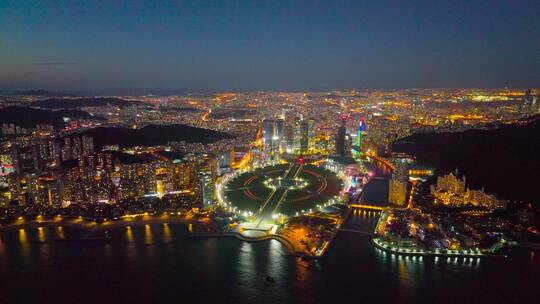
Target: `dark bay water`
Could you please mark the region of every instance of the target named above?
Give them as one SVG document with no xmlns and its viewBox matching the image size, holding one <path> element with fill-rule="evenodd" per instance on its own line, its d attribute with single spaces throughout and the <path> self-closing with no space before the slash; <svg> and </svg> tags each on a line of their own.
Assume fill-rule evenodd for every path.
<svg viewBox="0 0 540 304">
<path fill-rule="evenodd" d="M 65 228 L 49 227 L 7 231 L 0 234 L 0 303 L 222 303 L 427 303 L 537 303 L 540 298 L 540 254 L 525 250 L 512 250 L 506 260 L 477 259 L 466 260 L 423 258 L 406 258 L 382 252 L 372 246 L 369 238 L 361 234 L 343 231 L 338 234 L 324 258 L 307 268 L 305 264 L 285 255 L 285 248 L 277 241 L 249 243 L 231 238 L 189 238 L 186 226 L 178 224 L 156 224 L 111 230 L 112 242 L 103 244 L 55 242 L 56 237 L 79 237 L 82 232 Z M 364 231 L 372 231 L 378 219 L 378 212 L 352 212 L 344 227 Z M 366 188 L 364 199 L 370 202 L 382 201 L 387 195 L 387 181 L 377 181 Z M 266 281 L 267 276 L 274 278 L 274 282 Z"/>
<path fill-rule="evenodd" d="M 99 303 L 118 302 L 148 303 L 159 301 L 222 303 L 323 303 L 347 301 L 358 303 L 418 302 L 423 303 L 536 303 L 540 294 L 540 257 L 531 252 L 514 250 L 507 260 L 482 260 L 464 261 L 402 258 L 382 252 L 372 246 L 367 237 L 352 232 L 340 232 L 325 257 L 309 269 L 285 255 L 284 247 L 276 241 L 249 243 L 230 238 L 216 238 L 200 239 L 188 238 L 185 225 L 149 225 L 112 230 L 113 242 L 106 244 L 56 243 L 53 238 L 61 233 L 75 235 L 77 231 L 62 230 L 54 227 L 3 232 L 0 247 L 0 281 L 2 303 L 31 303 L 47 302 Z M 369 223 L 368 214 L 356 214 L 356 221 Z M 265 281 L 265 276 L 272 276 L 276 282 Z"/>
</svg>

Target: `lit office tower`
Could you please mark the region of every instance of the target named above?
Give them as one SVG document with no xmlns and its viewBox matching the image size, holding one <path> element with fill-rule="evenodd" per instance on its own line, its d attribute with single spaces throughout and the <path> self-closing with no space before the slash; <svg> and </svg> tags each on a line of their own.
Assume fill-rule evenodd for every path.
<svg viewBox="0 0 540 304">
<path fill-rule="evenodd" d="M 38 173 L 42 171 L 43 165 L 43 161 L 44 157 L 42 157 L 40 149 L 40 144 L 36 142 L 32 144 L 31 151 L 33 166 L 34 172 Z"/>
<path fill-rule="evenodd" d="M 308 120 L 308 136 L 309 140 L 308 145 L 308 150 L 311 149 L 313 149 L 314 142 L 313 138 L 315 137 L 315 119 L 312 117 L 311 116 Z"/>
<path fill-rule="evenodd" d="M 298 153 L 301 147 L 301 130 L 300 123 L 301 119 L 297 117 L 296 117 L 293 122 L 292 126 L 293 130 L 293 144 L 292 149 L 294 153 Z"/>
<path fill-rule="evenodd" d="M 352 157 L 352 150 L 353 142 L 351 134 L 348 134 L 348 132 L 345 136 L 344 146 L 345 146 L 344 152 L 344 156 L 347 157 Z"/>
<path fill-rule="evenodd" d="M 211 206 L 213 203 L 214 189 L 214 185 L 212 182 L 211 173 L 206 171 L 202 171 L 200 172 L 199 173 L 199 186 L 201 203 L 201 207 L 205 208 Z"/>
<path fill-rule="evenodd" d="M 82 153 L 82 147 L 81 138 L 77 137 L 73 138 L 72 159 L 78 159 L 81 157 Z"/>
<path fill-rule="evenodd" d="M 231 170 L 234 159 L 234 149 L 235 148 L 231 147 L 222 150 L 217 153 L 217 174 L 220 175 L 226 172 L 230 172 Z"/>
<path fill-rule="evenodd" d="M 13 169 L 18 176 L 22 175 L 21 155 L 20 145 L 13 145 L 11 148 L 11 156 L 13 167 Z"/>
<path fill-rule="evenodd" d="M 284 129 L 285 123 L 283 119 L 277 119 L 275 123 L 275 127 L 274 134 L 276 138 L 277 136 L 278 141 L 282 141 L 282 140 L 284 136 Z"/>
<path fill-rule="evenodd" d="M 263 143 L 265 146 L 265 147 L 272 144 L 272 140 L 274 129 L 274 122 L 275 121 L 266 119 L 264 120 L 263 121 L 263 125 L 262 129 L 263 135 Z"/>
<path fill-rule="evenodd" d="M 388 199 L 389 203 L 396 205 L 401 206 L 405 205 L 406 199 L 407 187 L 407 183 L 392 178 L 389 182 L 389 190 L 388 195 L 389 195 Z"/>
<path fill-rule="evenodd" d="M 72 159 L 72 153 L 71 138 L 67 137 L 65 138 L 64 139 L 64 144 L 62 148 L 62 160 L 66 161 Z"/>
<path fill-rule="evenodd" d="M 364 120 L 362 118 L 359 122 L 359 124 L 357 130 L 357 140 L 356 157 L 359 158 L 361 153 L 362 134 L 362 133 L 366 131 L 366 125 Z"/>
<path fill-rule="evenodd" d="M 36 144 L 38 147 L 39 151 L 39 155 L 44 163 L 49 159 L 49 144 L 47 141 L 43 140 L 40 140 L 36 142 Z"/>
<path fill-rule="evenodd" d="M 533 114 L 540 109 L 538 103 L 538 95 L 533 95 L 531 89 L 527 89 L 523 98 L 522 107 L 522 113 L 525 114 Z"/>
<path fill-rule="evenodd" d="M 278 156 L 279 142 L 280 137 L 279 136 L 278 124 L 276 120 L 265 119 L 263 122 L 263 137 L 264 153 L 272 158 L 276 157 Z M 283 131 L 280 132 L 283 133 Z"/>
<path fill-rule="evenodd" d="M 275 143 L 277 151 L 281 152 L 286 150 L 286 146 L 285 135 L 286 130 L 285 121 L 282 119 L 278 119 L 277 121 L 276 119 L 275 129 L 274 133 L 277 139 L 277 143 Z"/>
<path fill-rule="evenodd" d="M 83 156 L 89 156 L 93 154 L 94 152 L 94 144 L 93 137 L 83 136 L 82 137 L 82 152 Z"/>
<path fill-rule="evenodd" d="M 532 99 L 531 90 L 529 89 L 527 89 L 524 94 L 521 102 L 518 109 L 521 115 L 522 114 L 528 114 L 530 111 L 532 104 Z"/>
<path fill-rule="evenodd" d="M 300 149 L 301 153 L 305 153 L 308 151 L 309 145 L 309 124 L 307 120 L 302 120 L 300 123 Z"/>
<path fill-rule="evenodd" d="M 165 195 L 166 191 L 167 177 L 166 171 L 160 171 L 156 173 L 156 192 L 157 196 L 161 198 Z"/>
<path fill-rule="evenodd" d="M 61 142 L 58 140 L 50 140 L 49 143 L 50 159 L 55 161 L 56 166 L 60 166 L 62 158 Z"/>
<path fill-rule="evenodd" d="M 57 179 L 52 177 L 40 177 L 38 180 L 38 189 L 37 191 L 38 203 L 45 205 L 56 205 L 60 204 L 61 196 L 61 188 Z"/>
<path fill-rule="evenodd" d="M 336 151 L 336 155 L 343 157 L 346 156 L 346 128 L 345 124 L 346 122 L 347 116 L 342 114 L 340 118 L 341 118 L 341 124 L 339 128 L 337 133 L 335 143 Z"/>
<path fill-rule="evenodd" d="M 284 137 L 286 145 L 286 149 L 287 153 L 291 153 L 293 151 L 294 143 L 294 130 L 292 125 L 288 125 L 285 127 L 284 136 Z"/>
<path fill-rule="evenodd" d="M 409 177 L 408 170 L 409 172 L 409 164 L 405 162 L 399 162 L 394 162 L 395 168 L 392 174 L 392 177 L 389 183 L 389 194 L 388 201 L 392 204 L 398 205 L 400 206 L 405 205 L 406 201 L 407 190 Z"/>
</svg>

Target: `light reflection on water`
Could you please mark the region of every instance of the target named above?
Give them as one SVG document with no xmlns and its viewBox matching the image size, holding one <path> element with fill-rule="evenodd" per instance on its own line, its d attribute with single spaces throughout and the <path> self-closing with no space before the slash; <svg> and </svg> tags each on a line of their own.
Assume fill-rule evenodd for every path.
<svg viewBox="0 0 540 304">
<path fill-rule="evenodd" d="M 340 234 L 319 267 L 308 267 L 285 255 L 285 248 L 277 241 L 250 243 L 227 238 L 217 239 L 179 239 L 181 229 L 187 228 L 174 224 L 167 225 L 137 226 L 111 231 L 114 241 L 104 244 L 54 243 L 51 233 L 59 234 L 59 227 L 38 229 L 32 228 L 16 230 L 1 235 L 0 250 L 0 279 L 11 277 L 10 289 L 24 286 L 25 293 L 36 294 L 41 289 L 28 288 L 34 284 L 41 284 L 51 293 L 55 293 L 52 280 L 72 275 L 71 270 L 83 269 L 87 274 L 69 289 L 100 282 L 104 279 L 118 280 L 119 270 L 128 278 L 135 276 L 144 286 L 183 286 L 182 296 L 190 293 L 197 299 L 207 299 L 213 295 L 231 303 L 271 303 L 257 300 L 263 294 L 279 302 L 303 302 L 304 296 L 315 294 L 314 302 L 328 303 L 332 298 L 336 301 L 346 299 L 353 292 L 369 300 L 368 294 L 378 293 L 381 301 L 403 300 L 433 300 L 441 293 L 433 290 L 450 293 L 459 300 L 464 300 L 466 295 L 463 291 L 475 283 L 485 290 L 503 290 L 507 285 L 496 278 L 505 274 L 517 282 L 508 293 L 520 300 L 526 300 L 526 293 L 516 293 L 523 286 L 533 286 L 536 272 L 533 267 L 538 265 L 535 254 L 525 253 L 525 261 L 529 264 L 512 261 L 498 261 L 462 258 L 399 256 L 374 248 L 367 237 L 351 233 Z M 134 294 L 142 297 L 149 292 L 134 290 L 132 282 L 113 286 L 121 292 Z M 377 219 L 377 213 L 357 212 L 359 222 Z M 40 277 L 51 278 L 51 283 L 31 280 L 38 273 L 43 273 Z M 393 290 L 394 296 L 376 289 L 381 284 Z M 70 228 L 63 228 L 66 237 L 73 235 Z M 518 279 L 524 275 L 533 278 L 531 282 Z M 271 276 L 276 282 L 267 282 L 265 276 Z M 488 294 L 486 300 L 498 299 Z M 18 276 L 20 271 L 30 275 Z M 31 284 L 22 284 L 29 279 Z M 35 242 L 44 239 L 48 242 Z"/>
<path fill-rule="evenodd" d="M 255 299 L 259 293 L 255 287 L 260 278 L 254 270 L 255 266 L 255 259 L 253 249 L 253 244 L 248 242 L 242 242 L 238 258 L 238 262 L 236 267 L 237 281 L 237 285 L 242 296 L 249 299 Z"/>
<path fill-rule="evenodd" d="M 144 227 L 145 242 L 143 243 L 148 244 L 152 244 L 153 242 L 153 238 L 151 226 L 148 224 L 147 223 Z"/>
<path fill-rule="evenodd" d="M 171 229 L 167 223 L 164 223 L 163 226 L 163 237 L 165 242 L 167 243 L 172 241 Z"/>
<path fill-rule="evenodd" d="M 65 239 L 65 235 L 64 230 L 62 226 L 58 226 L 57 228 L 56 226 L 56 234 L 58 239 Z"/>
<path fill-rule="evenodd" d="M 43 227 L 38 227 L 38 240 L 41 242 L 45 242 L 46 240 L 44 229 Z"/>
<path fill-rule="evenodd" d="M 19 229 L 19 243 L 27 245 L 28 243 L 28 238 L 27 234 L 26 229 Z"/>
<path fill-rule="evenodd" d="M 392 273 L 397 273 L 402 286 L 414 287 L 426 279 L 426 273 L 428 273 L 432 276 L 438 277 L 441 272 L 437 271 L 446 269 L 454 271 L 474 270 L 479 268 L 481 258 L 464 258 L 421 256 L 403 255 L 386 252 L 386 251 L 376 248 L 375 250 L 377 258 L 381 264 L 386 265 L 386 271 Z"/>
<path fill-rule="evenodd" d="M 126 229 L 126 238 L 127 242 L 131 242 L 130 243 L 134 242 L 132 227 L 131 226 L 127 226 Z"/>
<path fill-rule="evenodd" d="M 285 260 L 287 257 L 283 255 L 285 254 L 283 246 L 278 241 L 274 240 L 270 240 L 269 243 L 268 257 L 269 261 L 266 266 L 266 271 L 268 275 L 274 278 L 281 278 L 284 274 L 284 269 L 282 266 L 282 264 L 287 262 Z"/>
</svg>

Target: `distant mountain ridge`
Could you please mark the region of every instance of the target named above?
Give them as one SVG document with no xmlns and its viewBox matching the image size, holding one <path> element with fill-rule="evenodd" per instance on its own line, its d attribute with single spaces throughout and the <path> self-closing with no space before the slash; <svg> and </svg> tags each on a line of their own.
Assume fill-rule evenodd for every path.
<svg viewBox="0 0 540 304">
<path fill-rule="evenodd" d="M 235 137 L 230 134 L 212 130 L 188 126 L 186 125 L 177 124 L 175 125 L 149 125 L 139 129 L 135 129 L 120 127 L 100 127 L 84 131 L 81 135 L 85 135 L 93 137 L 96 148 L 100 148 L 106 145 L 113 145 L 117 144 L 121 147 L 126 148 L 137 146 L 148 146 L 165 145 L 169 142 L 180 141 L 184 141 L 192 143 L 198 142 L 203 143 L 211 143 L 223 139 L 231 139 Z"/>
<path fill-rule="evenodd" d="M 39 89 L 35 90 L 31 90 L 17 91 L 9 94 L 12 95 L 32 95 L 36 96 L 53 97 L 77 97 L 78 95 L 73 94 L 60 91 L 45 90 L 43 89 Z"/>
<path fill-rule="evenodd" d="M 110 105 L 120 107 L 125 107 L 133 104 L 138 102 L 121 99 L 113 97 L 87 97 L 83 98 L 51 98 L 32 102 L 31 106 L 49 109 L 72 109 L 84 107 L 98 107 Z"/>
<path fill-rule="evenodd" d="M 103 119 L 99 117 L 93 116 L 87 112 L 79 110 L 60 110 L 54 111 L 24 107 L 12 106 L 0 108 L 0 124 L 6 123 L 10 124 L 12 123 L 18 126 L 29 128 L 34 127 L 39 124 L 47 124 L 57 126 L 63 126 L 64 124 L 63 118 L 66 117 L 84 119 Z"/>
</svg>

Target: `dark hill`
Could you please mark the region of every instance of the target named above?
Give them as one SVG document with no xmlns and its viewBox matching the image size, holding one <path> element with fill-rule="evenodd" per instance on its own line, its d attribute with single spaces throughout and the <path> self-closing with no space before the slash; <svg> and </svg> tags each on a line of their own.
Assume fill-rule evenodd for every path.
<svg viewBox="0 0 540 304">
<path fill-rule="evenodd" d="M 467 184 L 474 189 L 485 187 L 486 191 L 504 199 L 532 202 L 540 207 L 540 116 L 536 116 L 521 125 L 502 126 L 498 129 L 488 130 L 471 130 L 459 133 L 423 134 L 416 134 L 394 143 L 392 151 L 409 153 L 416 156 L 420 163 L 428 164 L 436 168 L 439 173 L 446 173 L 458 167 L 460 175 L 467 176 Z"/>
<path fill-rule="evenodd" d="M 5 123 L 13 123 L 18 126 L 30 128 L 40 124 L 48 124 L 56 126 L 64 126 L 63 118 L 66 117 L 84 119 L 102 119 L 98 117 L 93 116 L 86 112 L 78 110 L 63 110 L 53 111 L 23 107 L 10 106 L 8 107 L 0 108 L 0 124 Z"/>
<path fill-rule="evenodd" d="M 211 130 L 182 125 L 169 125 L 165 126 L 159 125 L 150 125 L 139 129 L 134 129 L 118 127 L 101 127 L 88 130 L 81 134 L 94 137 L 94 144 L 99 148 L 105 145 L 117 144 L 122 147 L 147 146 L 164 145 L 172 141 L 179 141 L 209 143 L 223 139 L 234 138 L 231 134 Z"/>
<path fill-rule="evenodd" d="M 37 89 L 39 90 L 33 90 L 19 91 L 11 93 L 11 95 L 32 95 L 36 96 L 53 97 L 76 97 L 76 95 L 60 91 L 53 91 L 41 89 Z"/>
<path fill-rule="evenodd" d="M 43 108 L 54 109 L 70 109 L 84 107 L 97 107 L 110 105 L 111 106 L 123 107 L 131 105 L 136 102 L 128 101 L 123 99 L 115 98 L 95 98 L 51 98 L 43 100 L 35 101 L 32 104 L 32 106 Z"/>
<path fill-rule="evenodd" d="M 115 163 L 119 162 L 123 164 L 129 164 L 146 163 L 150 163 L 151 161 L 156 159 L 157 158 L 149 154 L 141 154 L 133 155 L 116 151 L 109 151 L 106 153 L 110 153 Z"/>
<path fill-rule="evenodd" d="M 215 119 L 236 118 L 240 118 L 251 117 L 257 114 L 257 111 L 252 109 L 234 109 L 228 108 L 230 109 L 217 109 L 212 112 L 210 116 L 211 118 Z"/>
</svg>

